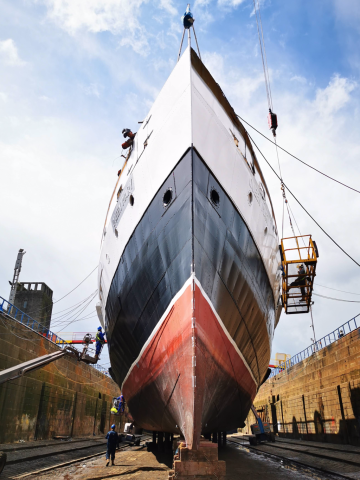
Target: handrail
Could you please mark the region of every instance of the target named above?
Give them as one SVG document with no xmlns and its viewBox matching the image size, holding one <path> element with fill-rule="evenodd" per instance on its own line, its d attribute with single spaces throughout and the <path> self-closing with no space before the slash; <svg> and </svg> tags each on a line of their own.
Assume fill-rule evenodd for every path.
<svg viewBox="0 0 360 480">
<path fill-rule="evenodd" d="M 273 369 L 269 377 L 269 379 L 288 369 L 307 358 L 341 338 L 351 332 L 360 328 L 360 324 L 359 327 L 356 322 L 356 318 L 360 316 L 360 312 L 358 315 L 346 322 L 342 325 L 302 351 L 296 354 L 287 361 L 282 363 L 277 367 Z M 346 333 L 346 327 L 350 330 Z"/>
<path fill-rule="evenodd" d="M 28 328 L 42 336 L 55 345 L 62 349 L 69 345 L 66 341 L 61 338 L 55 333 L 46 328 L 46 327 L 36 320 L 22 311 L 7 300 L 0 296 L 0 313 L 3 312 L 15 319 L 17 321 L 27 326 Z M 109 376 L 108 370 L 102 366 L 97 364 L 89 364 L 94 368 L 105 375 Z"/>
</svg>

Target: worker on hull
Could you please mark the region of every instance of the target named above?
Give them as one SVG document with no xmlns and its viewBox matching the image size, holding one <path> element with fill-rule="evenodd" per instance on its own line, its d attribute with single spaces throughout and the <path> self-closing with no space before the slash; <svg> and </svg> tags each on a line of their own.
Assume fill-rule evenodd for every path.
<svg viewBox="0 0 360 480">
<path fill-rule="evenodd" d="M 119 400 L 118 413 L 124 413 L 125 405 L 125 400 L 123 395 L 121 394 L 118 398 L 117 396 L 117 400 Z"/>
<path fill-rule="evenodd" d="M 115 455 L 116 448 L 119 446 L 119 438 L 118 434 L 115 430 L 115 425 L 114 423 L 111 427 L 111 431 L 108 432 L 105 438 L 107 439 L 107 443 L 106 460 L 107 460 L 106 465 L 107 467 L 109 464 L 111 458 L 112 465 L 114 465 Z"/>
<path fill-rule="evenodd" d="M 102 332 L 102 327 L 100 326 L 99 325 L 98 330 L 96 336 L 96 349 L 95 358 L 98 359 L 102 348 L 105 343 L 105 340 L 104 335 Z"/>
<path fill-rule="evenodd" d="M 304 267 L 301 263 L 298 267 L 298 277 L 295 281 L 290 284 L 290 286 L 296 286 L 300 287 L 302 298 L 301 300 L 304 301 L 306 300 L 306 292 L 305 288 L 306 282 L 306 272 Z"/>
</svg>

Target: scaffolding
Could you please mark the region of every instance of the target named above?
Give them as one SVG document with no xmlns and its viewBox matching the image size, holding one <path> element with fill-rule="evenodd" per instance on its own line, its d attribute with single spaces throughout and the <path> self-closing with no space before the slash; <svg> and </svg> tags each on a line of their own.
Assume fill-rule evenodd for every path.
<svg viewBox="0 0 360 480">
<path fill-rule="evenodd" d="M 282 239 L 280 247 L 282 278 L 282 301 L 286 314 L 291 314 L 308 313 L 311 307 L 312 301 L 312 294 L 317 262 L 319 256 L 316 242 L 312 240 L 311 235 L 301 235 Z"/>
</svg>

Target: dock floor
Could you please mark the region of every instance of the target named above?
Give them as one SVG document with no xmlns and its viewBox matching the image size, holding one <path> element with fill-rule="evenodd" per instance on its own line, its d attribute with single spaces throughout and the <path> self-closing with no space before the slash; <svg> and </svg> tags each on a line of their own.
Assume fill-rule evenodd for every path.
<svg viewBox="0 0 360 480">
<path fill-rule="evenodd" d="M 171 468 L 172 454 L 155 454 L 147 451 L 144 447 L 135 447 L 130 451 L 116 453 L 115 466 L 105 467 L 105 458 L 100 458 L 61 469 L 55 470 L 46 474 L 38 475 L 39 480 L 113 480 L 117 479 L 128 480 L 168 480 L 168 475 Z M 230 445 L 220 451 L 219 459 L 226 461 L 227 472 L 226 480 L 261 480 L 265 479 L 270 480 L 305 480 L 315 477 L 307 475 L 255 454 L 241 450 L 235 446 Z"/>
<path fill-rule="evenodd" d="M 102 437 L 74 439 L 70 442 L 28 442 L 24 444 L 0 445 L 0 449 L 7 450 L 9 463 L 0 477 L 5 480 L 110 480 L 167 480 L 172 466 L 172 453 L 149 452 L 144 444 L 137 447 L 124 446 L 116 452 L 115 466 L 106 467 L 105 453 L 107 441 Z M 360 479 L 360 447 L 300 441 L 294 441 L 277 438 L 275 443 L 266 443 L 250 448 L 247 437 L 235 436 L 228 436 L 228 443 L 226 447 L 219 450 L 219 459 L 226 462 L 226 480 L 264 480 L 284 480 L 329 479 Z M 144 436 L 142 443 L 150 438 Z"/>
</svg>

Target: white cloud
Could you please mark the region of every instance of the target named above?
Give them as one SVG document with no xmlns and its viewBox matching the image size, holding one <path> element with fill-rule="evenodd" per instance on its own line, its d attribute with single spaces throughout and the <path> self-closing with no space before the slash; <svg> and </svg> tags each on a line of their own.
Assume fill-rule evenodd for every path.
<svg viewBox="0 0 360 480">
<path fill-rule="evenodd" d="M 11 66 L 21 66 L 25 65 L 26 62 L 22 61 L 19 56 L 18 53 L 17 48 L 13 40 L 11 39 L 6 39 L 8 40 L 0 41 L 0 59 L 1 59 L 7 64 Z"/>
<path fill-rule="evenodd" d="M 336 74 L 333 77 L 326 88 L 317 90 L 315 104 L 316 108 L 321 114 L 326 115 L 334 114 L 346 105 L 350 99 L 350 94 L 357 86 L 356 82 L 340 76 Z"/>
<path fill-rule="evenodd" d="M 178 15 L 178 11 L 177 10 L 174 6 L 172 0 L 160 0 L 160 7 L 165 10 L 170 14 L 173 15 Z"/>
<path fill-rule="evenodd" d="M 307 79 L 304 77 L 299 75 L 295 75 L 289 79 L 291 80 L 289 81 L 295 81 L 302 84 L 307 84 Z"/>
<path fill-rule="evenodd" d="M 54 22 L 68 33 L 74 35 L 83 30 L 87 31 L 91 33 L 109 32 L 120 37 L 120 46 L 130 46 L 134 51 L 143 56 L 147 56 L 150 50 L 148 40 L 151 35 L 140 21 L 141 9 L 151 0 L 102 0 L 100 3 L 99 0 L 38 0 L 46 5 L 48 12 L 48 18 Z M 178 15 L 177 9 L 174 6 L 172 0 L 160 0 L 160 4 L 157 4 L 158 12 L 161 10 L 172 16 Z"/>
<path fill-rule="evenodd" d="M 246 0 L 218 0 L 218 5 L 222 7 L 228 7 L 235 8 L 245 1 Z"/>
<path fill-rule="evenodd" d="M 226 96 L 227 92 L 231 93 L 232 101 L 236 100 L 243 106 L 247 105 L 251 99 L 253 94 L 261 87 L 264 81 L 262 73 L 246 76 L 241 73 L 235 68 L 229 65 L 222 55 L 215 53 L 211 53 L 205 52 L 202 57 L 206 66 L 220 85 Z"/>
<path fill-rule="evenodd" d="M 91 83 L 90 85 L 82 87 L 86 95 L 90 96 L 94 96 L 98 98 L 100 97 L 100 91 L 99 86 L 95 83 Z"/>
</svg>

